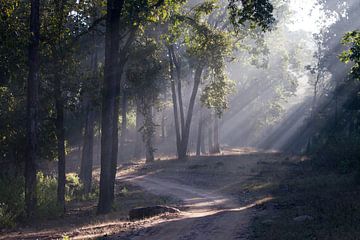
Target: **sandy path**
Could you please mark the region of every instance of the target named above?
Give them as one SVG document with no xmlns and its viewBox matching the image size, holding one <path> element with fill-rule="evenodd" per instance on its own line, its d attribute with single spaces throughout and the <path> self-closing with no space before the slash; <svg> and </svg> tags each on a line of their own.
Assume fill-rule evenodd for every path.
<svg viewBox="0 0 360 240">
<path fill-rule="evenodd" d="M 160 221 L 146 225 L 141 229 L 121 235 L 111 237 L 111 239 L 129 240 L 131 239 L 138 240 L 142 239 L 153 240 L 215 240 L 224 239 L 228 240 L 235 239 L 247 239 L 247 227 L 255 211 L 251 209 L 256 203 L 251 204 L 247 206 L 241 206 L 234 200 L 229 197 L 206 191 L 149 175 L 141 176 L 129 175 L 131 176 L 124 176 L 119 178 L 120 181 L 125 181 L 140 186 L 148 191 L 157 194 L 172 196 L 184 202 L 186 210 L 182 212 L 178 218 L 169 220 Z"/>
</svg>

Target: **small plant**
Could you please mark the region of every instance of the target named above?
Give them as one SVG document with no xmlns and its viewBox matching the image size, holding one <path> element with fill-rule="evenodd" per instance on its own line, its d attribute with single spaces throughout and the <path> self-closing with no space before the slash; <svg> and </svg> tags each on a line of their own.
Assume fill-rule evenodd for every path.
<svg viewBox="0 0 360 240">
<path fill-rule="evenodd" d="M 130 192 L 128 190 L 125 185 L 121 190 L 120 193 L 125 196 Z"/>
<path fill-rule="evenodd" d="M 70 240 L 70 237 L 66 235 L 63 235 L 62 238 L 62 240 Z"/>
<path fill-rule="evenodd" d="M 80 180 L 79 176 L 75 173 L 70 173 L 66 174 L 66 197 L 65 195 L 66 201 L 69 201 L 77 199 L 77 200 L 82 199 L 83 185 Z"/>
<path fill-rule="evenodd" d="M 42 173 L 43 172 L 38 172 L 37 175 L 37 212 L 39 217 L 42 218 L 46 218 L 50 216 L 59 216 L 60 212 L 60 208 L 57 204 L 57 180 L 55 177 L 51 176 L 47 176 Z"/>
</svg>

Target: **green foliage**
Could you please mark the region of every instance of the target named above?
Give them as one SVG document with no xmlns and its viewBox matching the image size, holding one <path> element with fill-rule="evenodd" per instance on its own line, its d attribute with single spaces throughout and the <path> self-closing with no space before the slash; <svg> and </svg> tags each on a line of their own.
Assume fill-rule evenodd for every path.
<svg viewBox="0 0 360 240">
<path fill-rule="evenodd" d="M 72 238 L 68 237 L 70 236 L 64 235 L 62 236 L 62 240 L 70 240 Z"/>
<path fill-rule="evenodd" d="M 18 219 L 22 214 L 24 209 L 24 179 L 21 177 L 11 177 L 1 176 L 0 179 L 0 228 L 11 228 L 15 226 Z"/>
<path fill-rule="evenodd" d="M 53 217 L 61 216 L 60 215 L 61 212 L 59 207 L 57 204 L 57 179 L 51 176 L 47 176 L 42 173 L 43 172 L 38 172 L 37 175 L 37 185 L 36 189 L 37 193 L 37 213 L 40 218 Z"/>
<path fill-rule="evenodd" d="M 246 24 L 250 24 L 250 28 L 254 28 L 259 27 L 264 31 L 265 31 L 271 28 L 275 21 L 273 14 L 273 6 L 269 0 L 229 0 L 229 4 L 228 8 L 230 11 L 230 20 L 233 25 L 237 29 Z"/>
<path fill-rule="evenodd" d="M 354 65 L 352 66 L 351 71 L 351 76 L 355 79 L 360 80 L 360 31 L 354 31 L 346 33 L 342 40 L 342 44 L 350 47 L 350 48 L 342 53 L 339 57 L 342 62 L 346 63 L 353 62 Z"/>
<path fill-rule="evenodd" d="M 80 180 L 79 176 L 75 173 L 67 173 L 66 176 L 65 197 L 66 201 L 70 201 L 76 199 L 80 199 L 82 195 L 83 187 L 83 185 Z"/>
<path fill-rule="evenodd" d="M 213 77 L 212 75 L 212 80 L 206 85 L 203 91 L 201 96 L 201 100 L 202 104 L 209 108 L 210 108 L 214 109 L 217 115 L 221 116 L 224 110 L 228 109 L 228 102 L 227 97 L 230 93 L 234 91 L 234 82 L 229 79 L 228 79 L 226 75 L 222 73 L 214 73 Z"/>
</svg>

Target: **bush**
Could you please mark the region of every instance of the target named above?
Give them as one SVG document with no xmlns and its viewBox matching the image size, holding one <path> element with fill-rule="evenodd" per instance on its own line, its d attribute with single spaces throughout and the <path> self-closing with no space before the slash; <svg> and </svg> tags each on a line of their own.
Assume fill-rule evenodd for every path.
<svg viewBox="0 0 360 240">
<path fill-rule="evenodd" d="M 46 218 L 50 216 L 55 216 L 55 217 L 59 216 L 61 212 L 59 207 L 57 204 L 57 180 L 55 177 L 51 176 L 47 176 L 42 173 L 43 172 L 38 172 L 37 175 L 37 211 L 38 217 L 42 218 Z"/>
<path fill-rule="evenodd" d="M 322 167 L 338 170 L 341 173 L 349 173 L 355 170 L 360 170 L 360 137 L 356 134 L 349 136 L 334 136 L 328 139 L 325 145 L 319 147 L 318 151 L 314 158 L 314 163 L 317 168 Z"/>
<path fill-rule="evenodd" d="M 66 201 L 69 201 L 82 199 L 83 191 L 83 185 L 80 180 L 79 176 L 75 173 L 68 173 L 66 176 L 66 186 L 65 191 L 66 189 L 65 197 Z"/>
<path fill-rule="evenodd" d="M 16 177 L 0 176 L 0 228 L 10 228 L 15 227 L 20 217 L 22 217 L 25 209 L 24 202 L 25 197 L 24 190 L 25 181 L 23 177 Z M 57 203 L 57 178 L 50 175 L 46 175 L 42 172 L 37 172 L 37 184 L 36 188 L 37 194 L 37 217 L 40 218 L 59 217 L 62 213 L 62 212 Z M 65 198 L 67 202 L 74 200 L 82 200 L 93 199 L 98 196 L 98 188 L 94 187 L 92 193 L 86 196 L 83 195 L 83 185 L 76 173 L 70 173 L 66 175 Z"/>
<path fill-rule="evenodd" d="M 16 177 L 1 176 L 0 179 L 0 228 L 11 228 L 15 226 L 18 218 L 23 214 L 24 208 L 24 177 Z"/>
</svg>

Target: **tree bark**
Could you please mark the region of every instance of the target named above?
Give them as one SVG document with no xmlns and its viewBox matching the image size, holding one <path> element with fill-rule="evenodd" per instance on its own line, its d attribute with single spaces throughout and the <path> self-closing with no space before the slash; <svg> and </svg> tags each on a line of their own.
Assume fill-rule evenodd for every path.
<svg viewBox="0 0 360 240">
<path fill-rule="evenodd" d="M 124 155 L 125 145 L 127 133 L 127 119 L 128 103 L 128 99 L 127 94 L 125 89 L 123 89 L 122 92 L 122 97 L 121 95 L 122 103 L 121 111 L 122 117 L 121 131 L 120 148 L 120 153 L 123 157 L 122 156 L 122 160 L 124 160 Z"/>
<path fill-rule="evenodd" d="M 31 36 L 30 34 L 29 55 L 28 59 L 29 63 L 29 70 L 27 86 L 27 149 L 26 147 L 27 158 L 25 164 L 25 207 L 27 218 L 34 218 L 37 201 L 36 190 L 36 169 L 38 141 L 37 140 L 38 111 L 39 99 L 38 95 L 39 87 L 39 52 L 40 30 L 39 4 L 39 0 L 31 0 L 30 28 Z"/>
<path fill-rule="evenodd" d="M 55 83 L 55 96 L 56 118 L 55 123 L 56 127 L 57 145 L 58 167 L 58 176 L 57 199 L 57 203 L 61 211 L 65 212 L 65 186 L 66 182 L 65 169 L 66 160 L 65 159 L 65 141 L 64 118 L 64 102 L 62 97 L 61 86 L 61 80 L 60 76 L 56 76 Z"/>
<path fill-rule="evenodd" d="M 81 166 L 80 173 L 80 178 L 82 182 L 84 185 L 84 194 L 89 194 L 91 191 L 92 179 L 93 157 L 94 132 L 94 129 L 95 119 L 93 107 L 89 99 L 86 99 L 85 102 L 86 115 L 85 124 L 84 141 L 83 146 Z"/>
<path fill-rule="evenodd" d="M 142 126 L 143 122 L 143 117 L 141 113 L 139 103 L 137 103 L 136 106 L 136 133 L 135 138 L 134 153 L 133 157 L 137 159 L 141 157 L 142 149 L 142 145 L 141 134 L 139 131 Z"/>
<path fill-rule="evenodd" d="M 219 135 L 219 131 L 218 120 L 219 122 L 218 116 L 214 115 L 214 136 L 213 145 L 214 143 L 213 148 L 213 153 L 220 153 Z"/>
<path fill-rule="evenodd" d="M 180 157 L 180 147 L 181 141 L 180 130 L 178 112 L 178 108 L 176 92 L 175 86 L 174 71 L 174 67 L 171 49 L 169 47 L 169 60 L 170 64 L 171 84 L 171 88 L 173 107 L 174 117 L 175 129 L 176 137 L 176 141 L 177 153 L 179 159 Z"/>
<path fill-rule="evenodd" d="M 177 80 L 177 94 L 179 106 L 180 118 L 181 127 L 180 132 L 182 132 L 184 128 L 185 122 L 184 109 L 183 105 L 182 92 L 181 73 L 181 67 L 179 61 L 177 60 L 173 46 L 170 46 L 172 60 L 176 70 Z"/>
<path fill-rule="evenodd" d="M 155 129 L 155 124 L 153 123 L 152 114 L 152 107 L 150 106 L 145 106 L 143 110 L 144 114 L 144 119 L 143 138 L 145 146 L 146 156 L 146 163 L 154 162 L 154 153 L 153 140 Z"/>
<path fill-rule="evenodd" d="M 85 127 L 82 156 L 80 172 L 80 178 L 84 186 L 84 194 L 88 194 L 91 192 L 92 182 L 93 157 L 94 147 L 94 137 L 95 117 L 95 113 L 93 101 L 90 96 L 90 92 L 86 92 L 84 99 L 84 105 L 86 118 L 85 119 Z M 98 68 L 97 43 L 94 38 L 95 48 L 95 52 L 93 55 L 92 63 L 93 73 L 94 82 L 99 80 L 98 77 Z"/>
<path fill-rule="evenodd" d="M 166 119 L 165 114 L 165 110 L 162 111 L 161 122 L 161 141 L 164 142 L 166 137 L 166 124 L 165 117 Z"/>
<path fill-rule="evenodd" d="M 203 123 L 202 114 L 202 110 L 200 107 L 200 113 L 198 127 L 198 134 L 197 138 L 196 155 L 199 156 L 200 156 L 201 152 L 201 147 L 203 139 L 202 140 L 203 134 L 202 135 Z"/>
<path fill-rule="evenodd" d="M 117 130 L 117 123 L 116 106 L 117 88 L 118 74 L 117 74 L 119 46 L 120 15 L 124 4 L 124 0 L 120 1 L 114 0 L 108 0 L 107 3 L 106 29 L 105 40 L 105 63 L 103 88 L 102 105 L 102 118 L 101 129 L 102 133 L 101 140 L 101 161 L 100 184 L 100 188 L 99 201 L 97 210 L 98 214 L 104 214 L 110 212 L 113 203 L 115 176 L 116 168 L 117 146 L 117 136 L 115 137 Z"/>
<path fill-rule="evenodd" d="M 57 142 L 58 169 L 58 175 L 57 198 L 57 203 L 59 207 L 64 214 L 65 211 L 65 193 L 66 175 L 65 171 L 66 167 L 65 146 L 65 140 L 64 117 L 64 100 L 62 94 L 62 77 L 61 70 L 63 70 L 63 65 L 62 60 L 63 56 L 61 50 L 57 50 L 55 46 L 53 48 L 53 53 L 55 53 L 55 64 L 57 64 L 58 71 L 55 72 L 55 76 L 54 91 L 55 99 L 56 117 L 55 121 Z M 62 39 L 61 35 L 64 29 L 65 9 L 66 0 L 62 0 L 57 2 L 56 3 L 56 9 L 59 16 L 57 27 L 58 35 L 58 45 L 60 45 Z"/>
<path fill-rule="evenodd" d="M 210 113 L 209 117 L 208 128 L 208 145 L 209 153 L 212 154 L 213 152 L 213 139 L 212 118 Z"/>
<path fill-rule="evenodd" d="M 179 159 L 181 159 L 186 160 L 187 156 L 187 150 L 188 146 L 191 123 L 193 112 L 194 107 L 197 93 L 201 79 L 201 75 L 203 70 L 203 66 L 198 66 L 195 71 L 194 78 L 194 84 L 189 103 L 189 106 L 188 110 L 184 129 L 182 132 L 182 137 L 180 147 Z"/>
</svg>

